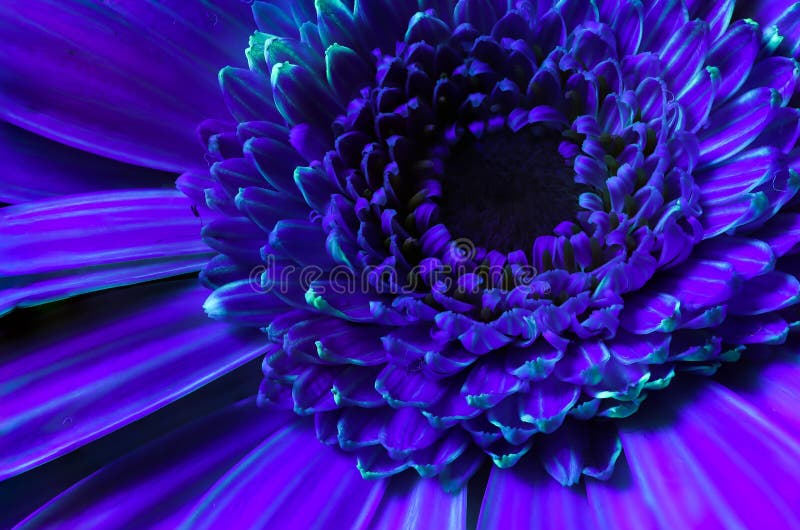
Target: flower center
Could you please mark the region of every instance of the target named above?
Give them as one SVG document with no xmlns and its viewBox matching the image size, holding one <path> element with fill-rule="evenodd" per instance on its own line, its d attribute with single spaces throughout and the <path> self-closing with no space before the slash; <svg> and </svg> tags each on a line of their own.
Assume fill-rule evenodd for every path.
<svg viewBox="0 0 800 530">
<path fill-rule="evenodd" d="M 455 237 L 466 238 L 485 248 L 506 252 L 520 249 L 528 250 L 537 236 L 551 233 L 560 222 L 574 218 L 578 208 L 578 196 L 589 187 L 575 182 L 573 170 L 557 150 L 562 138 L 559 132 L 539 127 L 529 127 L 516 133 L 506 131 L 491 135 L 480 140 L 464 140 L 454 147 L 446 165 L 444 180 L 444 195 L 441 206 L 444 223 Z"/>
</svg>

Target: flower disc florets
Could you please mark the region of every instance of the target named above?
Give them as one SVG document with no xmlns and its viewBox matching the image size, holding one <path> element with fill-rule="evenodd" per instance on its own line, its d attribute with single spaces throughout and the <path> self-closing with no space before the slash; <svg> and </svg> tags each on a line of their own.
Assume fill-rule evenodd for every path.
<svg viewBox="0 0 800 530">
<path fill-rule="evenodd" d="M 216 289 L 206 305 L 210 314 L 265 328 L 270 342 L 260 400 L 314 417 L 319 439 L 355 453 L 364 476 L 384 476 L 413 466 L 422 475 L 440 474 L 451 487 L 463 483 L 488 454 L 499 467 L 511 466 L 533 447 L 555 478 L 570 484 L 584 474 L 605 479 L 621 450 L 610 419 L 632 415 L 650 390 L 665 388 L 679 369 L 713 373 L 720 362 L 737 358 L 745 348 L 786 341 L 800 290 L 790 255 L 800 237 L 800 216 L 790 212 L 800 181 L 794 170 L 799 111 L 789 105 L 799 70 L 794 60 L 781 55 L 780 36 L 744 19 L 728 25 L 730 5 L 670 2 L 547 2 L 480 0 L 402 2 L 317 0 L 313 9 L 309 3 L 255 3 L 256 18 L 292 12 L 281 35 L 254 34 L 248 53 L 250 70 L 224 69 L 220 81 L 237 125 L 205 124 L 202 132 L 216 161 L 209 179 L 186 177 L 181 184 L 191 195 L 202 191 L 209 206 L 225 215 L 205 227 L 206 242 L 222 254 L 208 265 L 203 278 Z M 552 463 L 566 450 L 574 458 L 570 470 Z"/>
</svg>

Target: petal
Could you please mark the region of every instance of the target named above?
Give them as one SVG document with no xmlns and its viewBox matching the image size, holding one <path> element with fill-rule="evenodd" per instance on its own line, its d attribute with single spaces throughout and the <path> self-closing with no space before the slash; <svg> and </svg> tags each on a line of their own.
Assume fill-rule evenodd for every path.
<svg viewBox="0 0 800 530">
<path fill-rule="evenodd" d="M 147 527 L 158 524 L 168 527 L 183 518 L 187 509 L 233 465 L 280 426 L 292 420 L 290 415 L 264 412 L 257 409 L 253 399 L 247 399 L 190 424 L 156 440 L 108 465 L 72 486 L 39 509 L 20 524 L 24 528 L 36 528 L 63 525 L 78 527 L 101 525 L 105 528 Z"/>
<path fill-rule="evenodd" d="M 733 14 L 734 8 L 737 3 L 735 0 L 722 0 L 718 2 L 708 3 L 701 0 L 687 0 L 686 3 L 691 18 L 698 18 L 707 21 L 710 27 L 710 41 L 714 43 L 726 30 Z"/>
<path fill-rule="evenodd" d="M 735 199 L 743 193 L 751 191 L 764 182 L 773 175 L 779 166 L 779 152 L 773 148 L 762 147 L 762 148 L 745 151 L 736 155 L 728 160 L 724 164 L 698 171 L 695 177 L 701 193 L 701 198 L 704 204 L 723 202 Z"/>
<path fill-rule="evenodd" d="M 767 58 L 757 62 L 751 71 L 749 76 L 742 90 L 746 91 L 761 87 L 769 87 L 775 89 L 781 96 L 783 103 L 787 104 L 792 97 L 797 80 L 800 75 L 800 69 L 797 62 L 791 58 L 775 56 Z"/>
<path fill-rule="evenodd" d="M 0 11 L 0 23 L 5 29 L 6 52 L 0 60 L 0 83 L 4 88 L 0 97 L 0 114 L 11 123 L 68 145 L 125 162 L 178 172 L 204 165 L 201 149 L 194 136 L 196 125 L 205 118 L 225 118 L 214 76 L 221 66 L 244 59 L 241 51 L 249 33 L 249 9 L 239 0 L 213 0 L 200 9 L 181 1 L 116 2 L 99 5 L 71 5 L 43 0 L 4 3 Z"/>
<path fill-rule="evenodd" d="M 785 320 L 775 313 L 767 313 L 762 315 L 741 317 L 728 317 L 723 324 L 715 329 L 715 333 L 718 333 L 728 344 L 785 344 L 789 331 L 789 325 Z"/>
<path fill-rule="evenodd" d="M 674 91 L 680 91 L 689 79 L 703 66 L 708 46 L 708 26 L 705 21 L 695 20 L 683 26 L 678 32 L 674 34 L 660 53 L 661 60 L 664 66 L 663 76 L 665 80 Z"/>
<path fill-rule="evenodd" d="M 567 488 L 524 461 L 512 469 L 504 470 L 493 467 L 490 472 L 489 479 L 482 502 L 477 526 L 478 530 L 489 530 L 499 528 L 535 528 L 543 530 L 582 530 L 597 527 L 584 492 L 581 488 Z"/>
<path fill-rule="evenodd" d="M 139 190 L 89 194 L 50 199 L 3 208 L 0 212 L 0 306 L 0 314 L 16 306 L 29 306 L 97 290 L 177 275 L 199 270 L 209 257 L 209 250 L 198 236 L 201 222 L 189 199 L 177 191 L 159 190 Z"/>
<path fill-rule="evenodd" d="M 604 479 L 608 479 L 612 474 L 622 448 L 615 426 L 608 424 L 589 424 L 585 422 L 572 420 L 568 422 L 554 433 L 544 438 L 538 455 L 546 471 L 557 481 L 565 487 L 574 486 L 583 475 Z"/>
<path fill-rule="evenodd" d="M 761 88 L 752 90 L 740 96 L 718 109 L 714 110 L 709 119 L 709 126 L 698 133 L 698 137 L 700 141 L 700 158 L 699 162 L 701 166 L 714 164 L 730 157 L 743 149 L 753 141 L 768 123 L 773 109 L 780 105 L 780 95 L 771 88 Z"/>
<path fill-rule="evenodd" d="M 695 256 L 701 259 L 705 259 L 729 262 L 733 267 L 735 272 L 743 279 L 747 279 L 762 275 L 774 268 L 776 257 L 770 245 L 760 240 L 736 237 L 721 237 L 704 241 L 695 248 Z"/>
<path fill-rule="evenodd" d="M 225 102 L 231 115 L 239 122 L 256 121 L 273 121 L 280 124 L 280 116 L 277 112 L 268 81 L 263 75 L 243 68 L 237 68 L 226 66 L 219 71 L 218 78 Z"/>
<path fill-rule="evenodd" d="M 374 530 L 410 529 L 423 527 L 458 530 L 467 528 L 467 487 L 454 494 L 445 492 L 436 480 L 420 479 L 408 473 L 392 479 L 386 490 L 384 497 L 370 526 Z"/>
<path fill-rule="evenodd" d="M 162 188 L 171 186 L 175 179 L 173 174 L 161 172 L 115 162 L 111 160 L 77 150 L 39 136 L 9 124 L 0 122 L 0 157 L 3 161 L 3 177 L 0 181 L 0 201 L 11 204 L 70 194 L 88 193 L 102 190 L 140 188 Z"/>
<path fill-rule="evenodd" d="M 746 281 L 739 292 L 731 299 L 728 305 L 728 312 L 732 315 L 756 315 L 779 310 L 795 304 L 800 300 L 800 281 L 794 276 L 777 271 L 773 271 Z"/>
<path fill-rule="evenodd" d="M 800 524 L 795 507 L 800 500 L 797 475 L 788 471 L 800 457 L 800 445 L 766 414 L 751 407 L 734 393 L 717 383 L 705 382 L 696 396 L 692 396 L 691 406 L 681 408 L 681 400 L 663 400 L 659 402 L 661 415 L 668 415 L 671 419 L 664 427 L 639 425 L 636 420 L 624 423 L 620 433 L 632 476 L 631 491 L 639 489 L 656 517 L 665 526 L 675 528 L 693 528 L 698 526 L 751 528 L 764 526 L 791 527 Z"/>
<path fill-rule="evenodd" d="M 644 40 L 642 50 L 658 50 L 689 21 L 689 15 L 685 2 L 673 0 L 655 0 L 647 5 L 643 27 Z"/>
<path fill-rule="evenodd" d="M 620 315 L 620 324 L 625 330 L 638 335 L 645 335 L 656 332 L 672 332 L 677 326 L 680 315 L 680 300 L 675 296 L 661 292 L 653 291 L 645 291 L 635 293 L 626 299 L 624 307 Z"/>
<path fill-rule="evenodd" d="M 216 320 L 220 320 L 251 327 L 263 327 L 268 325 L 273 318 L 289 310 L 289 306 L 282 300 L 267 289 L 264 289 L 252 279 L 248 278 L 227 284 L 215 290 L 205 301 L 202 305 L 208 316 Z"/>
<path fill-rule="evenodd" d="M 780 213 L 771 219 L 769 223 L 758 232 L 758 238 L 769 244 L 777 257 L 795 253 L 795 247 L 800 240 L 800 214 L 792 213 Z"/>
<path fill-rule="evenodd" d="M 0 398 L 0 477 L 12 476 L 65 453 L 154 411 L 261 354 L 265 346 L 261 333 L 234 333 L 226 325 L 209 321 L 199 308 L 208 292 L 193 280 L 137 287 L 124 291 L 99 294 L 76 302 L 70 307 L 70 313 L 49 321 L 37 338 L 11 347 L 0 363 Z"/>
<path fill-rule="evenodd" d="M 720 80 L 719 69 L 707 66 L 698 72 L 687 84 L 680 93 L 678 97 L 687 118 L 687 129 L 696 133 L 706 122 L 715 100 Z"/>
<path fill-rule="evenodd" d="M 196 529 L 225 527 L 234 528 L 258 528 L 362 527 L 369 522 L 383 495 L 385 483 L 379 480 L 364 480 L 354 465 L 353 457 L 319 443 L 310 427 L 294 425 L 278 431 L 251 452 L 221 478 L 197 504 L 179 528 Z"/>
<path fill-rule="evenodd" d="M 270 82 L 273 88 L 276 105 L 279 111 L 289 124 L 294 125 L 306 123 L 322 128 L 329 125 L 341 108 L 333 96 L 320 79 L 303 67 L 284 62 L 275 65 L 272 70 Z"/>
<path fill-rule="evenodd" d="M 714 44 L 707 57 L 705 64 L 719 68 L 721 78 L 717 94 L 717 102 L 721 103 L 737 91 L 746 80 L 761 45 L 761 33 L 759 25 L 750 20 L 736 22 L 724 36 Z"/>
<path fill-rule="evenodd" d="M 548 380 L 533 382 L 529 391 L 523 395 L 520 401 L 520 417 L 522 421 L 533 424 L 541 431 L 547 433 L 552 432 L 561 425 L 568 411 L 578 400 L 580 393 L 580 386 L 548 379 Z"/>
<path fill-rule="evenodd" d="M 624 57 L 636 54 L 642 39 L 643 29 L 643 7 L 641 3 L 630 2 L 622 1 L 619 5 L 612 23 L 612 27 L 620 42 L 618 49 L 620 55 Z"/>
<path fill-rule="evenodd" d="M 736 289 L 738 280 L 732 265 L 723 261 L 714 261 L 694 259 L 690 259 L 671 271 L 669 275 L 658 281 L 658 288 L 663 292 L 670 294 L 679 300 L 682 308 L 692 310 L 715 306 L 729 299 Z"/>
<path fill-rule="evenodd" d="M 700 220 L 704 231 L 703 239 L 709 239 L 725 233 L 733 233 L 741 227 L 760 218 L 768 211 L 769 201 L 763 192 L 745 193 L 717 203 L 703 205 L 704 211 Z"/>
</svg>

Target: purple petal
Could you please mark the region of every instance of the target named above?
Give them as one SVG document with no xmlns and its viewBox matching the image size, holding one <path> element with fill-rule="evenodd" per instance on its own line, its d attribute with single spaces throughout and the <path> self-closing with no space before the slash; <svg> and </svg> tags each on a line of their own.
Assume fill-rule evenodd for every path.
<svg viewBox="0 0 800 530">
<path fill-rule="evenodd" d="M 471 406 L 485 409 L 493 406 L 502 401 L 505 397 L 518 391 L 522 385 L 522 381 L 504 370 L 504 360 L 496 356 L 479 361 L 471 368 L 461 391 L 466 400 Z"/>
<path fill-rule="evenodd" d="M 569 421 L 554 433 L 542 439 L 542 443 L 538 456 L 546 471 L 557 481 L 565 487 L 574 486 L 583 475 L 604 479 L 608 479 L 614 471 L 616 462 L 621 452 L 621 444 L 615 426 L 606 424 L 588 424 L 584 422 Z"/>
<path fill-rule="evenodd" d="M 198 502 L 181 527 L 198 529 L 226 527 L 233 528 L 282 528 L 338 527 L 347 528 L 363 526 L 369 522 L 383 495 L 385 482 L 377 480 L 365 480 L 360 476 L 351 456 L 319 443 L 310 428 L 299 426 L 289 426 L 275 433 L 228 471 Z"/>
<path fill-rule="evenodd" d="M 376 380 L 375 387 L 390 404 L 409 406 L 427 407 L 438 401 L 447 390 L 446 383 L 428 379 L 421 373 L 414 371 L 410 371 L 389 363 L 383 370 Z"/>
<path fill-rule="evenodd" d="M 577 401 L 580 394 L 580 386 L 549 379 L 532 383 L 529 391 L 521 398 L 519 408 L 520 417 L 522 421 L 533 424 L 541 431 L 547 433 L 552 432 L 561 425 L 568 411 Z"/>
<path fill-rule="evenodd" d="M 583 530 L 596 527 L 593 515 L 584 492 L 579 488 L 566 488 L 537 469 L 532 469 L 530 464 L 522 463 L 512 469 L 506 470 L 492 468 L 483 498 L 477 528 L 481 530 L 487 530 L 499 528 L 536 528 L 542 530 Z"/>
<path fill-rule="evenodd" d="M 776 256 L 769 244 L 759 240 L 739 237 L 721 237 L 704 241 L 696 247 L 695 254 L 698 258 L 719 261 L 726 261 L 732 265 L 736 274 L 742 278 L 747 279 L 762 275 L 774 268 Z"/>
<path fill-rule="evenodd" d="M 718 69 L 711 67 L 707 67 L 698 71 L 696 75 L 689 81 L 679 94 L 678 99 L 684 110 L 687 120 L 686 128 L 695 133 L 705 124 L 716 98 L 720 78 Z"/>
<path fill-rule="evenodd" d="M 50 321 L 36 339 L 11 348 L 0 364 L 0 380 L 4 381 L 0 403 L 0 431 L 5 433 L 0 442 L 0 476 L 8 477 L 63 454 L 160 408 L 262 353 L 265 341 L 260 333 L 235 333 L 225 325 L 209 321 L 199 308 L 208 291 L 192 281 L 131 288 L 127 291 L 104 293 L 73 303 L 69 314 Z"/>
<path fill-rule="evenodd" d="M 643 27 L 643 8 L 641 4 L 630 2 L 619 2 L 612 25 L 619 41 L 619 54 L 624 57 L 636 54 L 642 39 Z"/>
<path fill-rule="evenodd" d="M 175 179 L 174 175 L 120 163 L 91 154 L 82 152 L 41 137 L 7 123 L 0 123 L 0 157 L 3 161 L 3 177 L 0 183 L 0 202 L 13 204 L 63 195 L 86 193 L 104 190 L 140 188 L 161 188 L 171 186 Z"/>
<path fill-rule="evenodd" d="M 214 484 L 224 473 L 277 428 L 293 419 L 290 415 L 264 412 L 257 409 L 253 400 L 248 399 L 195 422 L 154 441 L 112 463 L 74 485 L 43 506 L 20 524 L 24 527 L 43 527 L 65 525 L 76 527 L 101 525 L 106 528 L 148 527 L 154 525 L 172 526 L 186 516 L 186 512 L 206 490 Z"/>
<path fill-rule="evenodd" d="M 780 153 L 776 149 L 768 147 L 764 147 L 740 153 L 719 166 L 698 171 L 695 177 L 700 188 L 702 201 L 706 204 L 723 202 L 735 199 L 740 195 L 752 190 L 773 176 L 778 166 Z"/>
<path fill-rule="evenodd" d="M 738 3 L 734 0 L 723 0 L 711 3 L 704 2 L 703 0 L 687 0 L 686 3 L 691 18 L 697 18 L 707 21 L 710 27 L 710 42 L 716 41 L 727 29 L 734 11 L 734 7 Z"/>
<path fill-rule="evenodd" d="M 603 342 L 584 341 L 577 343 L 571 343 L 563 357 L 555 366 L 555 377 L 560 380 L 578 385 L 592 385 L 598 383 L 602 376 L 603 367 L 610 358 L 610 353 Z"/>
<path fill-rule="evenodd" d="M 671 275 L 658 282 L 660 290 L 671 295 L 680 300 L 681 306 L 689 309 L 704 308 L 714 306 L 729 299 L 735 290 L 737 278 L 733 266 L 725 261 L 711 261 L 691 259 L 677 268 L 670 271 Z"/>
<path fill-rule="evenodd" d="M 420 479 L 408 474 L 393 478 L 386 489 L 384 497 L 369 527 L 374 530 L 389 530 L 419 528 L 423 527 L 458 530 L 466 528 L 467 489 L 465 488 L 454 494 L 445 492 L 437 481 Z"/>
<path fill-rule="evenodd" d="M 758 238 L 768 243 L 777 257 L 793 253 L 798 242 L 800 242 L 800 214 L 790 213 L 780 213 L 771 219 L 767 225 L 758 231 Z"/>
<path fill-rule="evenodd" d="M 743 91 L 747 91 L 761 87 L 769 87 L 775 89 L 781 96 L 783 103 L 787 104 L 793 95 L 797 80 L 800 73 L 797 62 L 790 58 L 786 57 L 775 56 L 767 58 L 756 63 L 742 89 Z"/>
<path fill-rule="evenodd" d="M 724 233 L 733 233 L 740 227 L 758 219 L 766 212 L 770 202 L 762 191 L 755 193 L 745 193 L 720 202 L 711 204 L 707 203 L 703 205 L 704 211 L 701 220 L 705 239 L 716 237 Z"/>
<path fill-rule="evenodd" d="M 644 40 L 642 48 L 646 50 L 658 50 L 689 21 L 689 15 L 685 2 L 670 0 L 656 0 L 647 6 L 643 27 Z"/>
<path fill-rule="evenodd" d="M 263 327 L 268 325 L 273 318 L 286 312 L 289 308 L 285 302 L 270 292 L 263 290 L 249 278 L 225 285 L 215 290 L 205 301 L 202 305 L 205 311 L 212 319 L 230 322 L 245 326 L 256 327 Z"/>
<path fill-rule="evenodd" d="M 779 310 L 795 304 L 800 300 L 800 281 L 794 276 L 778 271 L 773 271 L 746 281 L 739 292 L 731 299 L 728 305 L 728 313 L 734 315 L 755 315 Z"/>
<path fill-rule="evenodd" d="M 620 325 L 625 329 L 637 335 L 644 335 L 660 331 L 665 332 L 671 332 L 676 328 L 680 314 L 680 302 L 678 298 L 672 295 L 661 292 L 649 291 L 651 292 L 641 292 L 631 295 L 626 301 L 620 316 Z"/>
<path fill-rule="evenodd" d="M 209 250 L 199 237 L 201 223 L 189 200 L 179 192 L 163 190 L 141 190 L 89 194 L 50 199 L 8 207 L 0 210 L 0 273 L 8 283 L 6 289 L 0 292 L 0 314 L 18 305 L 27 306 L 106 288 L 132 284 L 197 271 L 209 257 Z"/>
<path fill-rule="evenodd" d="M 237 0 L 214 0 L 201 9 L 184 2 L 119 2 L 97 5 L 69 5 L 59 2 L 37 0 L 4 5 L 0 11 L 0 23 L 5 29 L 6 50 L 0 61 L 0 83 L 4 88 L 0 101 L 3 117 L 11 123 L 74 147 L 129 163 L 178 172 L 205 165 L 194 134 L 195 126 L 205 118 L 225 118 L 215 74 L 224 65 L 243 61 L 242 44 L 248 41 L 250 15 L 247 5 Z"/>
<path fill-rule="evenodd" d="M 663 401 L 661 413 L 673 418 L 666 426 L 640 427 L 634 421 L 624 425 L 620 434 L 632 476 L 630 491 L 641 490 L 645 499 L 653 499 L 649 506 L 660 523 L 670 528 L 719 527 L 792 527 L 800 524 L 795 508 L 800 500 L 800 483 L 796 474 L 788 472 L 800 457 L 800 445 L 766 414 L 754 409 L 734 393 L 718 384 L 707 382 L 698 395 L 692 397 L 691 407 L 682 407 L 678 400 Z"/>
<path fill-rule="evenodd" d="M 654 333 L 641 336 L 620 331 L 614 338 L 606 342 L 606 346 L 610 352 L 614 359 L 624 364 L 628 364 L 646 362 L 650 364 L 660 363 L 665 360 L 669 352 L 669 347 L 671 335 L 666 333 Z"/>
<path fill-rule="evenodd" d="M 715 42 L 706 59 L 706 64 L 719 68 L 721 78 L 717 94 L 717 102 L 721 103 L 737 91 L 746 80 L 761 45 L 761 33 L 759 25 L 750 20 L 737 21 L 721 39 Z"/>
<path fill-rule="evenodd" d="M 722 107 L 714 110 L 709 119 L 708 127 L 700 131 L 698 135 L 700 142 L 700 158 L 699 162 L 701 166 L 711 165 L 729 158 L 749 145 L 760 133 L 768 123 L 772 112 L 780 103 L 780 95 L 771 88 L 759 88 L 746 93 L 729 102 Z"/>
<path fill-rule="evenodd" d="M 728 344 L 782 344 L 786 341 L 789 331 L 789 324 L 780 316 L 773 313 L 768 313 L 762 315 L 742 317 L 729 316 L 723 324 L 715 329 L 715 333 L 719 334 Z"/>
<path fill-rule="evenodd" d="M 699 69 L 703 66 L 709 42 L 708 35 L 708 24 L 704 21 L 696 20 L 686 24 L 677 32 L 673 34 L 660 54 L 661 59 L 664 66 L 663 78 L 673 90 L 679 90 L 683 88 L 688 80 L 692 78 Z"/>
<path fill-rule="evenodd" d="M 408 456 L 411 452 L 429 447 L 438 440 L 442 433 L 431 425 L 419 409 L 412 407 L 402 407 L 394 412 L 391 418 L 384 426 L 379 436 L 380 443 L 385 447 L 391 458 L 400 459 Z"/>
</svg>

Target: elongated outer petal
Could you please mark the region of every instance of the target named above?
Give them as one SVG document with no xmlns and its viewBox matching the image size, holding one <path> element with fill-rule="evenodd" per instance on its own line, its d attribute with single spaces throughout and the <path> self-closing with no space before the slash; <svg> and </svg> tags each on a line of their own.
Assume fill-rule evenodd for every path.
<svg viewBox="0 0 800 530">
<path fill-rule="evenodd" d="M 631 473 L 627 492 L 620 492 L 620 496 L 641 495 L 661 525 L 670 528 L 718 527 L 723 528 L 748 528 L 761 527 L 794 528 L 800 524 L 796 508 L 800 499 L 800 478 L 792 472 L 800 455 L 800 446 L 795 438 L 785 431 L 769 410 L 754 407 L 732 390 L 717 383 L 704 381 L 700 391 L 692 396 L 690 406 L 683 407 L 678 399 L 660 400 L 661 414 L 672 419 L 661 425 L 641 425 L 635 418 L 623 423 L 620 435 Z"/>
<path fill-rule="evenodd" d="M 0 202 L 13 204 L 51 197 L 115 189 L 146 188 L 158 188 L 171 186 L 175 179 L 173 174 L 115 162 L 108 159 L 80 151 L 39 136 L 7 123 L 0 123 L 0 158 L 3 162 L 3 176 L 0 180 Z"/>
<path fill-rule="evenodd" d="M 477 526 L 478 530 L 490 530 L 499 528 L 519 530 L 530 528 L 545 530 L 583 530 L 597 527 L 585 494 L 581 487 L 564 487 L 531 464 L 531 459 L 521 461 L 512 469 L 504 470 L 492 467 L 482 502 Z"/>
<path fill-rule="evenodd" d="M 74 147 L 126 162 L 178 172 L 194 167 L 205 167 L 202 152 L 194 136 L 195 125 L 206 118 L 226 118 L 215 76 L 221 65 L 243 63 L 242 43 L 248 42 L 250 12 L 247 5 L 237 0 L 210 0 L 201 7 L 176 0 L 66 3 L 46 0 L 13 0 L 0 5 L 0 23 L 4 37 L 4 52 L 0 60 L 0 115 L 9 122 Z"/>
<path fill-rule="evenodd" d="M 50 199 L 8 207 L 0 210 L 0 315 L 17 305 L 27 306 L 106 288 L 132 284 L 197 271 L 207 260 L 211 254 L 199 236 L 201 219 L 197 210 L 193 211 L 191 201 L 179 192 L 171 190 L 136 190 L 79 195 Z"/>
<path fill-rule="evenodd" d="M 370 526 L 370 530 L 413 530 L 419 528 L 466 529 L 467 487 L 454 494 L 445 492 L 437 480 L 420 478 L 414 474 L 405 474 L 392 478 L 387 488 L 383 499 Z"/>
<path fill-rule="evenodd" d="M 232 466 L 279 427 L 295 419 L 290 414 L 260 411 L 252 398 L 230 406 L 151 442 L 94 473 L 63 492 L 32 514 L 19 525 L 23 529 L 44 528 L 56 526 L 120 528 L 161 526 L 167 528 L 179 521 L 198 498 Z"/>
<path fill-rule="evenodd" d="M 0 479 L 12 476 L 67 452 L 152 412 L 263 353 L 265 345 L 259 332 L 234 332 L 228 326 L 208 320 L 200 308 L 208 292 L 193 279 L 138 287 L 125 291 L 104 293 L 73 303 L 68 315 L 56 313 L 44 326 L 35 340 L 25 340 L 21 345 L 10 344 L 0 364 Z"/>
<path fill-rule="evenodd" d="M 179 528 L 198 529 L 226 527 L 231 528 L 362 528 L 370 521 L 384 493 L 386 482 L 379 480 L 364 480 L 354 465 L 353 456 L 319 443 L 309 425 L 289 425 L 278 431 L 253 450 L 218 481 L 188 514 Z"/>
</svg>

